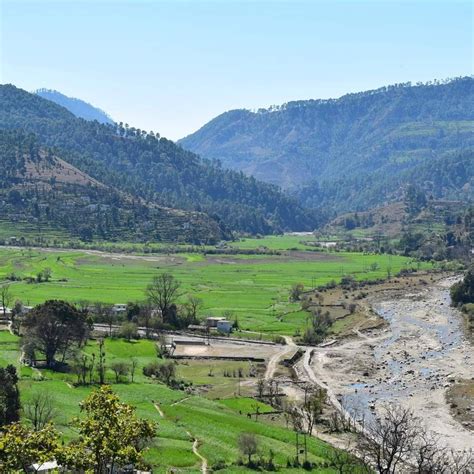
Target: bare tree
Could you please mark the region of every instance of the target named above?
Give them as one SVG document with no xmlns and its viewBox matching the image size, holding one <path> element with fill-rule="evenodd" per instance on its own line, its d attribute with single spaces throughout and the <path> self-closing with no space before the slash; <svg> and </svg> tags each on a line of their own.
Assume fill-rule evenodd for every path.
<svg viewBox="0 0 474 474">
<path fill-rule="evenodd" d="M 146 295 L 151 304 L 161 310 L 163 320 L 166 321 L 170 308 L 175 302 L 179 294 L 180 283 L 176 280 L 172 274 L 168 273 L 163 273 L 154 277 L 152 281 L 148 286 L 146 290 Z"/>
<path fill-rule="evenodd" d="M 198 312 L 204 302 L 201 299 L 197 297 L 192 295 L 188 295 L 186 302 L 184 305 L 186 312 L 186 316 L 189 322 L 193 322 L 197 321 L 198 316 Z"/>
<path fill-rule="evenodd" d="M 48 423 L 52 421 L 55 416 L 54 402 L 49 392 L 41 391 L 37 391 L 30 397 L 24 408 L 25 415 L 31 422 L 35 431 L 38 431 L 44 428 Z"/>
<path fill-rule="evenodd" d="M 472 474 L 472 467 L 474 463 L 474 454 L 472 449 L 467 451 L 450 451 L 449 455 L 450 471 L 453 474 Z"/>
<path fill-rule="evenodd" d="M 374 467 L 376 471 L 381 474 L 394 474 L 399 471 L 399 466 L 408 463 L 412 457 L 413 447 L 420 434 L 421 425 L 419 421 L 410 409 L 398 406 L 387 406 L 384 407 L 382 416 L 366 426 L 366 433 L 359 438 L 358 447 L 359 451 L 363 454 L 365 463 Z"/>
<path fill-rule="evenodd" d="M 348 443 L 344 449 L 340 449 L 332 447 L 326 451 L 326 458 L 330 461 L 331 467 L 335 469 L 338 474 L 351 474 L 355 472 L 363 472 L 364 470 L 362 465 L 359 459 L 355 455 L 351 453 L 352 449 L 350 443 Z"/>
<path fill-rule="evenodd" d="M 375 471 L 381 474 L 395 474 L 399 472 L 413 472 L 419 474 L 470 474 L 473 460 L 473 451 L 451 451 L 439 445 L 439 437 L 422 426 L 420 419 L 416 417 L 410 409 L 394 405 L 396 406 L 385 406 L 383 415 L 365 427 L 366 431 L 359 439 L 357 449 L 368 471 Z"/>
<path fill-rule="evenodd" d="M 309 435 L 312 435 L 313 430 L 314 426 L 319 420 L 323 412 L 323 406 L 325 402 L 326 398 L 326 391 L 322 389 L 318 389 L 318 390 L 310 395 L 306 400 L 303 407 L 305 416 L 307 423 L 307 431 Z"/>
<path fill-rule="evenodd" d="M 7 307 L 11 304 L 12 298 L 13 298 L 10 291 L 10 285 L 8 284 L 4 284 L 0 286 L 0 302 L 2 306 L 3 316 L 5 320 L 6 318 L 6 311 Z"/>
<path fill-rule="evenodd" d="M 256 437 L 253 433 L 241 433 L 238 439 L 238 443 L 239 449 L 243 455 L 247 456 L 248 460 L 248 464 L 251 465 L 252 461 L 251 459 L 252 455 L 256 454 L 258 450 L 258 441 Z"/>
<path fill-rule="evenodd" d="M 156 349 L 156 353 L 158 358 L 165 358 L 168 354 L 168 346 L 166 337 L 164 334 L 160 334 L 158 338 L 158 340 L 155 347 Z"/>
<path fill-rule="evenodd" d="M 145 335 L 148 339 L 150 337 L 151 331 L 153 324 L 153 311 L 151 306 L 147 305 L 143 305 L 140 309 L 139 316 L 139 322 L 145 329 Z"/>
<path fill-rule="evenodd" d="M 117 317 L 111 305 L 107 305 L 103 307 L 102 320 L 108 325 L 109 331 L 109 336 L 111 337 L 112 335 L 113 327 L 117 320 Z"/>
<path fill-rule="evenodd" d="M 257 398 L 262 399 L 264 394 L 266 383 L 264 378 L 259 378 L 257 381 Z"/>
</svg>

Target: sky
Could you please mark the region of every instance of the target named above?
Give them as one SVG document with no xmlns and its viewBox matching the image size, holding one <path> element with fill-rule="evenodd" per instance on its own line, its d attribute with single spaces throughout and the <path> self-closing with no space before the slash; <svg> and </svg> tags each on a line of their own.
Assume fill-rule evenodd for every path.
<svg viewBox="0 0 474 474">
<path fill-rule="evenodd" d="M 443 1 L 429 0 L 407 1 L 294 1 L 205 1 L 160 0 L 46 1 L 0 0 L 0 82 L 13 84 L 29 91 L 41 88 L 55 89 L 69 96 L 80 98 L 107 111 L 114 119 L 142 129 L 155 131 L 171 139 L 179 139 L 196 130 L 224 111 L 237 108 L 257 109 L 294 100 L 338 97 L 346 93 L 372 89 L 393 83 L 426 81 L 473 74 L 473 4 L 469 1 Z"/>
</svg>

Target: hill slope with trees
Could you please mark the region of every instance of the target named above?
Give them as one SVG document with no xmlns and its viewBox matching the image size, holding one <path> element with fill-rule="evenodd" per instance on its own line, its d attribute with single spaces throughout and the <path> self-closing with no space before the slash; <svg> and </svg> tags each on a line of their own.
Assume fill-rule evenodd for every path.
<svg viewBox="0 0 474 474">
<path fill-rule="evenodd" d="M 15 223 L 15 228 L 28 227 L 35 229 L 35 234 L 40 235 L 45 228 L 60 230 L 73 237 L 77 237 L 85 241 L 118 239 L 140 241 L 160 241 L 215 242 L 226 237 L 225 233 L 215 220 L 202 213 L 170 209 L 148 203 L 102 183 L 76 168 L 67 162 L 68 156 L 40 145 L 35 135 L 14 131 L 0 131 L 0 162 L 3 172 L 0 177 L 0 210 L 1 220 Z"/>
<path fill-rule="evenodd" d="M 315 214 L 304 209 L 294 200 L 286 196 L 275 186 L 260 182 L 239 172 L 222 169 L 219 163 L 205 160 L 155 133 L 150 133 L 121 124 L 108 125 L 84 120 L 76 117 L 63 107 L 10 85 L 0 86 L 0 129 L 9 130 L 19 129 L 36 135 L 39 144 L 67 154 L 67 162 L 82 172 L 106 185 L 143 201 L 147 204 L 188 211 L 201 212 L 210 216 L 227 234 L 231 231 L 240 231 L 254 233 L 271 233 L 284 230 L 312 230 L 319 222 Z"/>
<path fill-rule="evenodd" d="M 297 101 L 259 111 L 235 110 L 222 114 L 191 135 L 179 141 L 183 147 L 212 159 L 219 159 L 225 166 L 295 191 L 305 205 L 329 207 L 337 211 L 366 209 L 390 200 L 398 200 L 403 194 L 402 185 L 410 182 L 442 197 L 461 198 L 472 197 L 473 174 L 471 157 L 463 152 L 474 149 L 474 78 L 466 77 L 439 83 L 394 85 L 376 90 L 346 95 L 338 99 Z"/>
</svg>

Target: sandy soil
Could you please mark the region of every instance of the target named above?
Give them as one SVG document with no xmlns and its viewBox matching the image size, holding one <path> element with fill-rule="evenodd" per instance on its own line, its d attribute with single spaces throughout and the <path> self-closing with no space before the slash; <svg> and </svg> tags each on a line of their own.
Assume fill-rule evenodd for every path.
<svg viewBox="0 0 474 474">
<path fill-rule="evenodd" d="M 211 345 L 194 345 L 178 344 L 174 353 L 177 356 L 183 355 L 200 357 L 198 356 L 219 357 L 225 356 L 228 357 L 254 357 L 258 358 L 269 359 L 280 354 L 284 346 L 270 345 L 261 345 L 249 343 L 217 342 L 211 341 Z"/>
<path fill-rule="evenodd" d="M 315 348 L 310 360 L 315 379 L 325 384 L 350 413 L 361 422 L 366 422 L 379 413 L 383 403 L 394 402 L 410 407 L 420 416 L 427 427 L 439 435 L 440 444 L 455 449 L 467 449 L 474 446 L 474 434 L 452 417 L 445 395 L 448 388 L 458 380 L 474 378 L 474 351 L 463 332 L 461 315 L 449 305 L 449 288 L 455 280 L 450 277 L 423 289 L 413 289 L 399 293 L 388 292 L 379 295 L 372 300 L 373 308 L 390 323 L 385 329 L 362 333 L 357 339 L 346 340 L 332 346 Z"/>
</svg>

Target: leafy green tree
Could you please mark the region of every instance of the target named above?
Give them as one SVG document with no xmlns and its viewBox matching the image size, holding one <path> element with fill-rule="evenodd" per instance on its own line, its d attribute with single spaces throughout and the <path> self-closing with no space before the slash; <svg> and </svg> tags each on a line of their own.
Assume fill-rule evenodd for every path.
<svg viewBox="0 0 474 474">
<path fill-rule="evenodd" d="M 42 429 L 35 431 L 19 423 L 14 423 L 4 428 L 0 437 L 0 472 L 9 473 L 16 472 L 20 470 L 26 473 L 31 472 L 30 468 L 33 463 L 41 463 L 53 460 L 60 456 L 61 448 L 58 434 L 50 423 Z"/>
<path fill-rule="evenodd" d="M 248 461 L 248 465 L 252 465 L 252 455 L 256 454 L 258 450 L 258 441 L 254 433 L 241 433 L 238 439 L 238 445 L 239 449 L 243 455 L 247 456 Z"/>
<path fill-rule="evenodd" d="M 126 339 L 127 341 L 131 341 L 133 339 L 137 339 L 138 337 L 138 329 L 136 324 L 127 321 L 122 324 L 120 328 L 120 336 Z"/>
<path fill-rule="evenodd" d="M 20 396 L 18 386 L 18 377 L 16 369 L 13 365 L 7 365 L 6 368 L 0 367 L 0 427 L 17 421 L 19 420 L 20 400 Z"/>
<path fill-rule="evenodd" d="M 139 467 L 143 464 L 142 455 L 146 443 L 155 437 L 157 428 L 156 424 L 148 420 L 140 419 L 136 416 L 134 408 L 121 402 L 118 397 L 109 386 L 103 386 L 91 393 L 80 405 L 83 417 L 74 420 L 74 425 L 79 429 L 79 437 L 73 448 L 76 454 L 76 459 L 71 462 L 76 468 L 79 461 L 77 453 L 81 451 L 84 455 L 80 461 L 83 468 L 92 470 L 96 474 L 104 474 L 129 464 Z"/>
<path fill-rule="evenodd" d="M 120 382 L 120 378 L 123 376 L 127 376 L 130 371 L 130 367 L 127 363 L 118 361 L 111 364 L 111 368 L 115 375 L 115 380 L 117 384 Z"/>
<path fill-rule="evenodd" d="M 10 304 L 12 300 L 12 296 L 10 290 L 10 285 L 6 284 L 4 284 L 0 286 L 0 301 L 1 309 L 3 316 L 4 320 L 6 317 L 6 310 L 7 308 Z"/>
<path fill-rule="evenodd" d="M 468 270 L 468 271 L 462 281 L 459 282 L 453 285 L 451 289 L 451 297 L 453 304 L 457 305 L 462 304 L 474 303 L 474 266 Z"/>
<path fill-rule="evenodd" d="M 46 366 L 52 368 L 56 363 L 55 357 L 58 353 L 62 355 L 63 362 L 67 352 L 85 341 L 88 331 L 88 327 L 85 314 L 77 309 L 72 305 L 64 301 L 56 300 L 49 300 L 44 303 L 37 306 L 27 314 L 23 323 L 24 333 L 25 333 L 24 342 L 34 347 L 35 351 L 44 354 L 46 361 Z"/>
</svg>

